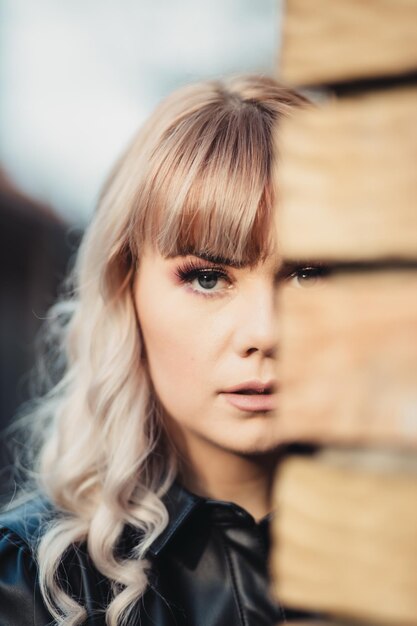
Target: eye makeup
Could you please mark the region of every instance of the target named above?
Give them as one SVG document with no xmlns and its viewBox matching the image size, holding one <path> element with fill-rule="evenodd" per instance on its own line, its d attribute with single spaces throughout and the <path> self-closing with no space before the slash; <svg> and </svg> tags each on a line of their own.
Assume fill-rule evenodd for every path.
<svg viewBox="0 0 417 626">
<path fill-rule="evenodd" d="M 199 256 L 194 256 L 194 258 L 186 259 L 176 267 L 174 274 L 177 281 L 183 285 L 187 285 L 192 292 L 203 297 L 217 297 L 225 295 L 225 291 L 233 285 L 238 279 L 232 276 L 228 267 L 215 262 L 210 262 Z M 277 287 L 281 282 L 289 284 L 299 288 L 313 288 L 326 276 L 330 273 L 330 268 L 319 262 L 309 264 L 293 262 L 283 264 L 275 276 Z M 226 287 L 221 287 L 219 283 L 226 283 Z"/>
<path fill-rule="evenodd" d="M 316 283 L 330 274 L 330 267 L 320 262 L 308 263 L 309 262 L 299 263 L 296 262 L 292 263 L 284 263 L 280 270 L 276 275 L 276 282 L 279 283 L 282 281 L 288 282 L 298 280 L 298 287 L 304 287 L 308 288 L 313 287 Z"/>
<path fill-rule="evenodd" d="M 188 285 L 193 292 L 204 297 L 214 297 L 224 294 L 224 289 L 215 289 L 219 281 L 225 281 L 227 285 L 226 289 L 232 285 L 233 280 L 229 273 L 224 267 L 197 260 L 188 260 L 178 266 L 175 270 L 175 275 L 177 279 L 181 284 Z M 195 280 L 199 280 L 200 289 L 193 287 L 192 284 Z"/>
<path fill-rule="evenodd" d="M 303 287 L 310 288 L 316 285 L 316 283 L 328 275 L 330 271 L 328 267 L 321 265 L 304 265 L 306 266 L 301 266 L 296 269 L 288 276 L 288 280 L 297 279 L 298 286 Z"/>
</svg>

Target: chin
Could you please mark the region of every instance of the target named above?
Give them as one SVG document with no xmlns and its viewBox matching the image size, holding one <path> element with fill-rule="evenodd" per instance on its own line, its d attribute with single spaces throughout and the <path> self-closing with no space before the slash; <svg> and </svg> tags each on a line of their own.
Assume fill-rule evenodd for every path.
<svg viewBox="0 0 417 626">
<path fill-rule="evenodd" d="M 273 418 L 266 415 L 248 418 L 245 422 L 234 426 L 230 433 L 228 432 L 217 440 L 217 445 L 234 453 L 249 456 L 267 454 L 278 450 L 282 442 L 277 436 L 276 430 L 273 426 L 272 420 Z"/>
<path fill-rule="evenodd" d="M 235 446 L 231 451 L 242 456 L 259 456 L 266 455 L 279 451 L 280 443 L 273 442 L 269 441 L 263 441 L 261 442 L 252 442 L 246 445 Z"/>
</svg>

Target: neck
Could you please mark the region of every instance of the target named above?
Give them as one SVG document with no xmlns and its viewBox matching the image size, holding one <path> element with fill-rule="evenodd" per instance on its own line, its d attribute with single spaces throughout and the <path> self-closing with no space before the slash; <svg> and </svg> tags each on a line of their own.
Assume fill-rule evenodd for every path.
<svg viewBox="0 0 417 626">
<path fill-rule="evenodd" d="M 234 502 L 246 510 L 258 521 L 271 511 L 271 491 L 274 471 L 278 458 L 277 453 L 252 456 L 239 454 L 218 448 L 207 442 L 201 440 L 198 444 L 194 441 L 193 446 L 181 451 L 180 460 L 179 478 L 182 484 L 189 490 L 198 495 L 214 499 Z"/>
</svg>

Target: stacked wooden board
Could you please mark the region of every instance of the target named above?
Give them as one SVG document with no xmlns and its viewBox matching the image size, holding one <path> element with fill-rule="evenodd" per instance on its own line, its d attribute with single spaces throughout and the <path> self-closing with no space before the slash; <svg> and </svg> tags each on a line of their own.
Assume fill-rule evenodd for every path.
<svg viewBox="0 0 417 626">
<path fill-rule="evenodd" d="M 288 455 L 279 466 L 275 484 L 274 550 L 271 564 L 276 597 L 285 606 L 307 610 L 320 616 L 321 624 L 408 626 L 417 625 L 417 109 L 417 0 L 289 0 L 284 4 L 282 45 L 278 74 L 281 80 L 298 87 L 308 86 L 318 103 L 294 114 L 278 131 L 277 178 L 281 200 L 277 210 L 277 231 L 284 260 L 302 267 L 324 265 L 329 272 L 309 288 L 281 287 L 280 326 L 281 343 L 278 377 L 283 388 L 276 424 L 282 442 L 312 444 L 315 452 L 309 455 Z"/>
<path fill-rule="evenodd" d="M 350 624 L 349 619 L 359 621 L 363 624 L 410 625 L 417 624 L 417 544 L 416 539 L 417 517 L 417 463 L 414 456 L 396 455 L 391 451 L 336 450 L 324 450 L 312 458 L 288 458 L 281 466 L 276 483 L 275 503 L 280 515 L 274 530 L 277 547 L 274 571 L 278 586 L 278 597 L 286 604 L 344 619 L 344 624 Z"/>
<path fill-rule="evenodd" d="M 279 76 L 287 82 L 297 85 L 324 85 L 351 80 L 385 77 L 392 75 L 401 76 L 415 71 L 417 66 L 416 31 L 416 8 L 414 0 L 303 0 L 288 0 L 284 3 L 283 44 L 279 52 Z"/>
</svg>

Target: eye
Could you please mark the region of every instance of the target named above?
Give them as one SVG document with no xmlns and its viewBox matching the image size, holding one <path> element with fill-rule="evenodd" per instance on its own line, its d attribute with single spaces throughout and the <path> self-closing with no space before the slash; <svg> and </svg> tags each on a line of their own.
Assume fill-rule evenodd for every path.
<svg viewBox="0 0 417 626">
<path fill-rule="evenodd" d="M 223 276 L 218 271 L 212 270 L 199 270 L 198 273 L 192 282 L 196 281 L 198 285 L 204 290 L 212 290 L 216 287 Z"/>
<path fill-rule="evenodd" d="M 188 262 L 185 266 L 177 268 L 176 274 L 181 283 L 190 285 L 193 290 L 197 293 L 208 296 L 218 294 L 228 288 L 232 282 L 226 271 L 222 269 L 213 267 L 200 267 Z"/>
<path fill-rule="evenodd" d="M 296 287 L 306 288 L 310 288 L 315 286 L 320 283 L 323 278 L 328 275 L 329 271 L 328 268 L 319 266 L 306 266 L 298 268 L 291 273 L 288 278 Z"/>
</svg>

